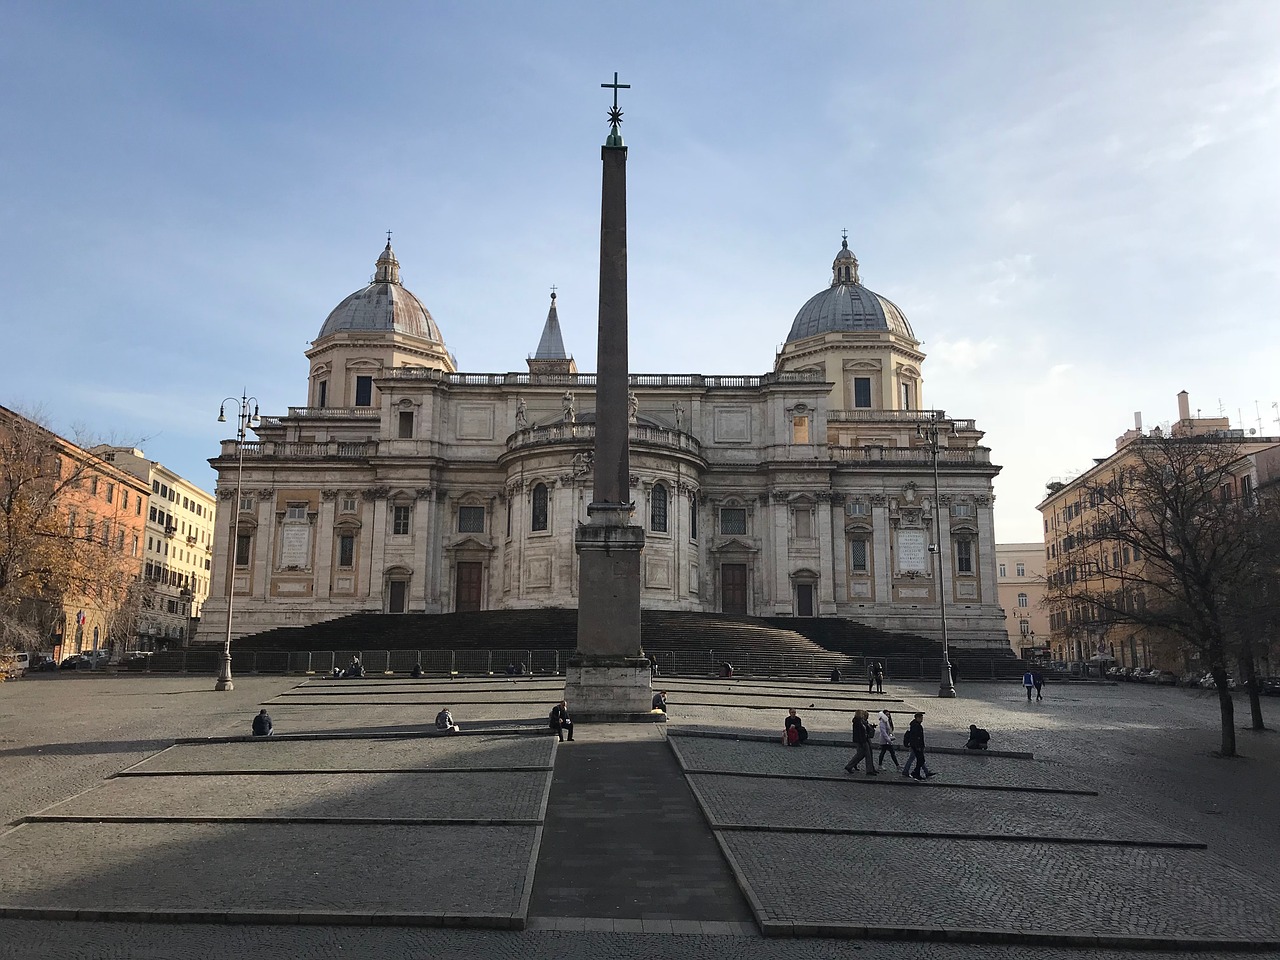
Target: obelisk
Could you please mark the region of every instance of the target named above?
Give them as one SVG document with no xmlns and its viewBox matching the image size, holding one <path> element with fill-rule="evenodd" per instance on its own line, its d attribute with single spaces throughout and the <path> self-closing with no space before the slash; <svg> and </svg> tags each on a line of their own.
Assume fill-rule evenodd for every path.
<svg viewBox="0 0 1280 960">
<path fill-rule="evenodd" d="M 565 693 L 573 717 L 583 720 L 620 720 L 651 716 L 650 664 L 642 652 L 640 610 L 641 553 L 645 542 L 644 527 L 631 523 L 635 504 L 630 500 L 626 192 L 627 149 L 618 130 L 622 115 L 617 103 L 618 90 L 630 87 L 619 83 L 615 72 L 614 83 L 601 85 L 614 90 L 614 104 L 609 116 L 611 131 L 602 150 L 603 166 L 593 494 L 587 521 L 576 528 L 575 545 L 579 558 L 579 601 L 577 647 L 568 664 Z"/>
</svg>

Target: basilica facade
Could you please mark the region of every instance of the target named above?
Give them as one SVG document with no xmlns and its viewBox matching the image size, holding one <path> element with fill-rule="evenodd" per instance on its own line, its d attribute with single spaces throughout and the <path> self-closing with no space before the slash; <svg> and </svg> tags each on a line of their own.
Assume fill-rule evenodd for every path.
<svg viewBox="0 0 1280 960">
<path fill-rule="evenodd" d="M 578 569 L 573 537 L 591 499 L 595 377 L 578 371 L 563 343 L 554 296 L 527 372 L 460 373 L 431 314 L 401 282 L 399 264 L 388 241 L 371 282 L 333 309 L 311 345 L 304 405 L 261 419 L 243 450 L 231 439 L 210 462 L 218 472 L 219 521 L 200 640 L 224 637 L 233 581 L 233 637 L 363 612 L 428 612 L 577 606 Z M 844 241 L 833 263 L 831 282 L 800 307 L 771 372 L 757 375 L 631 374 L 630 463 L 634 522 L 643 525 L 642 602 L 645 607 L 769 616 L 846 617 L 880 628 L 939 637 L 942 604 L 954 644 L 1008 646 L 997 590 L 992 481 L 998 472 L 975 424 L 924 406 L 921 345 L 900 308 L 861 284 L 858 261 Z"/>
</svg>

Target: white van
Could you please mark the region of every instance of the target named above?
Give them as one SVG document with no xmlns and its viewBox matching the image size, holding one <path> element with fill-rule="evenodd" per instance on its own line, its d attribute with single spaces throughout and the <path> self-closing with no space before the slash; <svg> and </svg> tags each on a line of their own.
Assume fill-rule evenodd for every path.
<svg viewBox="0 0 1280 960">
<path fill-rule="evenodd" d="M 32 656 L 24 651 L 20 653 L 0 654 L 0 673 L 13 676 L 20 676 L 25 674 L 30 666 Z"/>
</svg>

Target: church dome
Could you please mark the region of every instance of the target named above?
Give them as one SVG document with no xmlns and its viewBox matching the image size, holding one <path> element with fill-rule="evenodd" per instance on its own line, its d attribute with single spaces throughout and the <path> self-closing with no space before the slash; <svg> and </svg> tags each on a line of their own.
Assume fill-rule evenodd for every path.
<svg viewBox="0 0 1280 960">
<path fill-rule="evenodd" d="M 399 266 L 389 240 L 377 261 L 374 278 L 367 286 L 344 299 L 329 315 L 316 340 L 333 334 L 345 332 L 380 332 L 397 333 L 438 343 L 444 343 L 439 329 L 424 305 L 400 283 Z"/>
<path fill-rule="evenodd" d="M 902 311 L 892 302 L 860 284 L 857 257 L 849 250 L 846 237 L 833 263 L 833 277 L 829 287 L 809 299 L 797 314 L 787 338 L 787 343 L 830 332 L 867 332 L 886 331 L 915 340 L 911 327 Z"/>
</svg>

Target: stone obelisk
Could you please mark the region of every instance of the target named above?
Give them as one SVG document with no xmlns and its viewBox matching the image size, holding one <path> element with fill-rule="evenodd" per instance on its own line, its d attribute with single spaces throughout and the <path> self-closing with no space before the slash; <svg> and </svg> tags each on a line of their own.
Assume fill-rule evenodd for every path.
<svg viewBox="0 0 1280 960">
<path fill-rule="evenodd" d="M 603 166 L 593 495 L 586 522 L 576 528 L 575 547 L 579 556 L 579 600 L 577 648 L 568 663 L 565 694 L 574 717 L 583 720 L 623 720 L 650 716 L 652 696 L 649 663 L 642 653 L 640 610 L 641 553 L 645 542 L 644 527 L 631 523 L 635 505 L 630 498 L 629 443 L 626 182 L 627 149 L 618 130 L 622 115 L 617 103 L 618 90 L 630 87 L 617 82 L 616 73 L 612 84 L 601 84 L 614 90 L 614 105 L 609 115 L 611 131 L 602 150 Z"/>
</svg>

